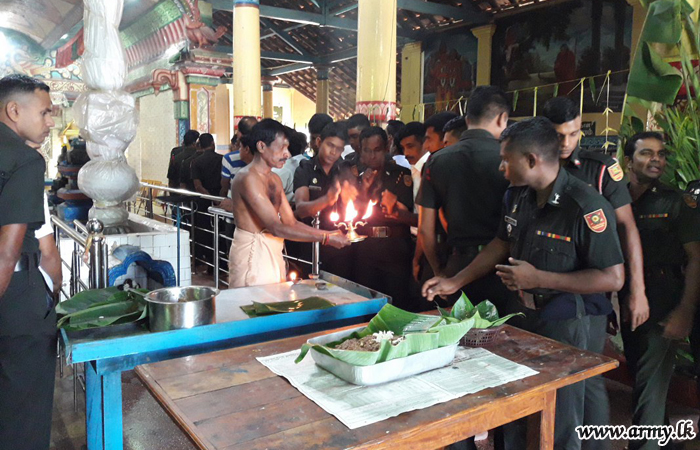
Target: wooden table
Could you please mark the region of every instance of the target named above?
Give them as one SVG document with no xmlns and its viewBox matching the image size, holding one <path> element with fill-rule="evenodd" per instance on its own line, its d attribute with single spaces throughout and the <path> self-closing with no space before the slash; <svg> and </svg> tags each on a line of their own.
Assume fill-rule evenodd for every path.
<svg viewBox="0 0 700 450">
<path fill-rule="evenodd" d="M 122 372 L 144 364 L 292 336 L 364 322 L 375 315 L 387 302 L 388 298 L 384 295 L 322 271 L 322 279 L 331 283 L 325 291 L 316 290 L 316 283 L 308 280 L 295 285 L 287 283 L 223 290 L 216 299 L 216 320 L 212 325 L 162 332 L 149 332 L 145 326 L 120 326 L 74 332 L 61 331 L 67 362 L 71 364 L 84 363 L 86 383 L 86 422 L 88 450 L 121 450 L 123 446 L 122 401 L 121 378 Z M 277 301 L 302 299 L 317 294 L 337 304 L 333 308 L 314 310 L 259 317 L 252 319 L 247 317 L 239 307 L 256 301 L 266 303 Z"/>
<path fill-rule="evenodd" d="M 554 414 L 557 389 L 614 369 L 619 364 L 616 360 L 568 346 L 506 325 L 498 340 L 487 347 L 491 352 L 538 371 L 537 375 L 465 396 L 450 402 L 411 412 L 354 430 L 349 429 L 294 388 L 285 379 L 274 374 L 257 361 L 257 357 L 285 352 L 298 348 L 310 337 L 325 333 L 295 337 L 206 354 L 140 366 L 135 371 L 163 406 L 202 449 L 231 450 L 280 449 L 393 449 L 398 448 L 435 449 L 533 414 L 532 425 L 539 425 L 539 440 L 535 433 L 537 427 L 529 427 L 531 448 L 549 449 L 553 449 Z"/>
</svg>

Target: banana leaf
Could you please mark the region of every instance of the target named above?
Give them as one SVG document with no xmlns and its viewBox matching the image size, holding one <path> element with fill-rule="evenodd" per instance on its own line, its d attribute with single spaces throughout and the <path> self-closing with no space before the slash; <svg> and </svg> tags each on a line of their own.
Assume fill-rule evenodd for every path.
<svg viewBox="0 0 700 450">
<path fill-rule="evenodd" d="M 459 321 L 448 320 L 444 317 L 415 314 L 387 304 L 377 314 L 364 329 L 353 333 L 342 340 L 323 345 L 315 344 L 304 344 L 296 363 L 301 362 L 311 348 L 329 356 L 353 365 L 362 366 L 371 365 L 450 345 L 456 344 L 472 327 L 474 322 L 471 318 Z M 394 346 L 387 340 L 381 342 L 379 350 L 373 352 L 346 350 L 342 350 L 335 348 L 346 340 L 352 338 L 361 338 L 380 331 L 392 331 L 395 336 L 403 336 L 404 340 Z"/>
<path fill-rule="evenodd" d="M 241 308 L 248 316 L 252 317 L 300 311 L 305 311 L 330 308 L 337 305 L 332 302 L 323 298 L 314 296 L 299 300 L 268 303 L 253 302 L 253 304 L 241 306 Z"/>
<path fill-rule="evenodd" d="M 144 319 L 147 314 L 146 302 L 140 295 L 130 292 L 122 291 L 114 287 L 103 289 L 89 290 L 78 293 L 70 299 L 57 305 L 56 311 L 59 316 L 57 326 L 68 331 L 75 331 L 133 322 Z M 147 293 L 146 289 L 138 292 Z"/>
<path fill-rule="evenodd" d="M 499 326 L 511 318 L 518 315 L 523 315 L 522 313 L 510 314 L 504 317 L 500 317 L 495 305 L 488 300 L 484 300 L 475 307 L 463 292 L 461 296 L 455 304 L 450 312 L 441 309 L 441 314 L 445 317 L 450 317 L 459 320 L 463 320 L 471 318 L 474 319 L 474 323 L 473 328 L 489 328 Z"/>
</svg>

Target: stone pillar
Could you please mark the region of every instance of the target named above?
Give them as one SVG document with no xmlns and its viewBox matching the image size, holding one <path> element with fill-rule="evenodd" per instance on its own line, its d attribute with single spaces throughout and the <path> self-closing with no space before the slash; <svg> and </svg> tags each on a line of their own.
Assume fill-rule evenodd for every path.
<svg viewBox="0 0 700 450">
<path fill-rule="evenodd" d="M 401 120 L 407 123 L 413 121 L 423 121 L 423 109 L 420 105 L 422 104 L 423 70 L 423 55 L 421 42 L 412 42 L 403 47 L 401 55 L 402 60 L 401 81 Z"/>
<path fill-rule="evenodd" d="M 263 118 L 273 118 L 273 89 L 274 85 L 277 80 L 277 77 L 263 77 L 262 80 L 263 109 Z"/>
<path fill-rule="evenodd" d="M 496 28 L 496 24 L 488 24 L 470 29 L 472 33 L 478 40 L 477 72 L 476 81 L 476 85 L 489 85 L 491 81 L 491 68 L 492 46 L 492 38 Z"/>
<path fill-rule="evenodd" d="M 317 72 L 317 76 L 316 109 L 316 113 L 322 113 L 329 114 L 330 90 L 330 84 L 329 75 L 332 67 L 325 65 L 316 65 L 315 68 Z"/>
<path fill-rule="evenodd" d="M 236 126 L 242 117 L 246 116 L 261 117 L 261 82 L 259 0 L 234 0 L 233 27 L 233 47 L 234 125 Z"/>
<path fill-rule="evenodd" d="M 394 2 L 373 0 L 359 0 L 358 13 L 358 45 L 356 111 L 368 115 L 372 121 L 383 122 L 396 118 L 396 84 L 397 10 Z"/>
</svg>

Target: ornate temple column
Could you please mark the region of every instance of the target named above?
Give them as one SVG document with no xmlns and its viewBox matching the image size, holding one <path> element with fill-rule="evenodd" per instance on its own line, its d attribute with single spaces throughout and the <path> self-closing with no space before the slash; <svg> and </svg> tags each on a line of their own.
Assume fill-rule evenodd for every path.
<svg viewBox="0 0 700 450">
<path fill-rule="evenodd" d="M 401 55 L 402 60 L 401 79 L 401 120 L 407 123 L 413 121 L 423 121 L 423 108 L 419 107 L 422 102 L 423 72 L 423 55 L 421 42 L 412 42 L 403 47 Z"/>
<path fill-rule="evenodd" d="M 263 109 L 263 118 L 273 118 L 273 92 L 274 84 L 278 81 L 276 77 L 263 77 L 262 80 Z"/>
<path fill-rule="evenodd" d="M 234 0 L 233 25 L 233 48 L 234 124 L 235 127 L 243 116 L 261 117 L 261 79 L 260 46 L 259 0 Z"/>
<path fill-rule="evenodd" d="M 496 29 L 496 25 L 492 24 L 488 24 L 470 29 L 472 33 L 478 40 L 477 66 L 476 83 L 477 86 L 484 85 L 489 85 L 491 81 L 492 39 Z"/>
<path fill-rule="evenodd" d="M 329 114 L 329 104 L 330 86 L 329 75 L 332 67 L 327 65 L 316 65 L 315 67 L 317 74 L 316 111 L 316 113 L 322 113 Z"/>
<path fill-rule="evenodd" d="M 396 1 L 386 0 L 359 0 L 358 13 L 358 45 L 356 111 L 368 115 L 372 121 L 382 122 L 396 118 L 396 89 L 397 5 Z"/>
</svg>

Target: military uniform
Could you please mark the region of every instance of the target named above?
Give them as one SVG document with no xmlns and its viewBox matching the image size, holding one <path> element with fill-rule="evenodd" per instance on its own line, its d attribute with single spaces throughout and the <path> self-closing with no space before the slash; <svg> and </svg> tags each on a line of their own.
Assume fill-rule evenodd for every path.
<svg viewBox="0 0 700 450">
<path fill-rule="evenodd" d="M 561 168 L 547 203 L 540 209 L 537 204 L 536 192 L 528 187 L 510 187 L 504 196 L 502 216 L 498 230 L 498 237 L 510 243 L 510 257 L 526 261 L 538 269 L 549 272 L 565 273 L 589 269 L 605 269 L 624 262 L 615 226 L 614 212 L 609 203 L 584 183 Z M 606 296 L 586 296 L 544 289 L 534 289 L 520 294 L 526 316 L 524 328 L 566 344 L 588 350 L 590 346 L 590 314 L 607 314 L 612 308 Z M 575 432 L 575 427 L 583 423 L 584 399 L 584 383 L 579 383 L 558 390 L 555 425 L 555 449 L 579 449 L 581 444 Z M 509 438 L 509 448 L 525 448 L 524 435 Z"/>
<path fill-rule="evenodd" d="M 700 386 L 700 307 L 697 310 L 693 329 L 690 336 L 690 348 L 695 362 L 694 367 L 695 374 L 698 378 L 698 383 Z M 700 180 L 695 180 L 688 184 L 686 191 L 695 200 L 695 204 L 697 204 L 700 194 Z"/>
<path fill-rule="evenodd" d="M 39 245 L 34 233 L 44 223 L 43 186 L 45 163 L 40 154 L 26 145 L 22 139 L 5 125 L 0 122 L 0 216 L 0 227 L 12 224 L 28 224 L 22 244 L 22 252 L 8 287 L 0 301 L 0 448 L 47 449 L 49 445 L 56 355 L 56 317 L 52 301 L 38 267 L 40 260 Z"/>
<path fill-rule="evenodd" d="M 314 201 L 327 193 L 331 186 L 341 175 L 342 160 L 338 160 L 327 175 L 316 156 L 309 160 L 302 160 L 294 173 L 293 189 L 295 193 L 300 187 L 307 187 L 309 191 L 309 200 Z M 321 246 L 320 255 L 320 269 L 347 279 L 355 280 L 352 273 L 355 247 L 351 245 L 340 250 L 329 246 Z M 343 214 L 338 204 L 320 211 L 320 229 L 331 231 L 338 231 L 330 218 L 330 214 L 334 211 L 338 211 L 342 218 Z M 302 259 L 311 260 L 311 248 L 308 244 L 287 242 L 287 249 L 289 253 L 293 253 Z M 304 222 L 311 225 L 313 218 L 306 218 Z"/>
<path fill-rule="evenodd" d="M 634 392 L 636 403 L 633 418 L 633 425 L 662 425 L 664 421 L 666 398 L 674 366 L 675 350 L 673 342 L 663 337 L 663 328 L 660 324 L 679 303 L 683 293 L 684 285 L 683 267 L 687 261 L 683 244 L 700 241 L 700 218 L 694 198 L 656 181 L 632 205 L 634 214 L 640 234 L 644 255 L 645 286 L 650 308 L 650 318 L 634 331 L 623 329 L 622 334 L 627 362 L 636 379 Z M 630 441 L 629 449 L 659 449 L 658 442 Z"/>
<path fill-rule="evenodd" d="M 358 227 L 358 234 L 368 236 L 364 241 L 352 244 L 355 248 L 354 276 L 358 283 L 392 297 L 393 304 L 403 309 L 415 310 L 409 288 L 409 283 L 411 275 L 412 245 L 409 225 L 384 216 L 380 207 L 381 193 L 386 190 L 397 196 L 397 200 L 412 211 L 413 202 L 412 178 L 409 170 L 391 161 L 387 161 L 367 193 L 363 193 L 356 203 L 356 209 L 360 212 L 359 217 L 363 216 L 369 200 L 377 202 L 371 217 L 366 220 L 367 225 Z M 356 165 L 350 167 L 351 172 L 358 177 L 358 183 L 361 183 L 362 173 Z"/>
<path fill-rule="evenodd" d="M 469 264 L 476 256 L 481 248 L 493 239 L 499 222 L 501 203 L 509 183 L 499 171 L 500 159 L 500 143 L 488 131 L 477 129 L 465 131 L 457 144 L 443 149 L 431 156 L 426 164 L 417 201 L 420 206 L 436 210 L 443 208 L 448 225 L 447 236 L 447 246 L 452 249 L 442 273 L 448 276 L 453 276 Z M 503 285 L 495 273 L 462 288 L 472 301 L 477 302 L 488 299 L 494 303 L 502 314 L 506 310 L 507 300 L 513 296 Z"/>
<path fill-rule="evenodd" d="M 584 150 L 577 147 L 568 160 L 564 162 L 563 167 L 572 175 L 588 184 L 596 190 L 616 209 L 631 204 L 631 199 L 622 168 L 614 158 L 601 152 Z M 604 378 L 600 375 L 586 380 L 586 403 L 584 425 L 608 425 L 610 421 L 609 404 Z M 598 314 L 593 314 L 590 319 L 591 323 L 590 350 L 599 354 L 603 353 L 607 336 L 607 327 L 608 319 L 606 315 Z M 586 441 L 585 448 L 590 449 L 610 449 L 610 442 L 601 440 L 597 441 Z"/>
</svg>

